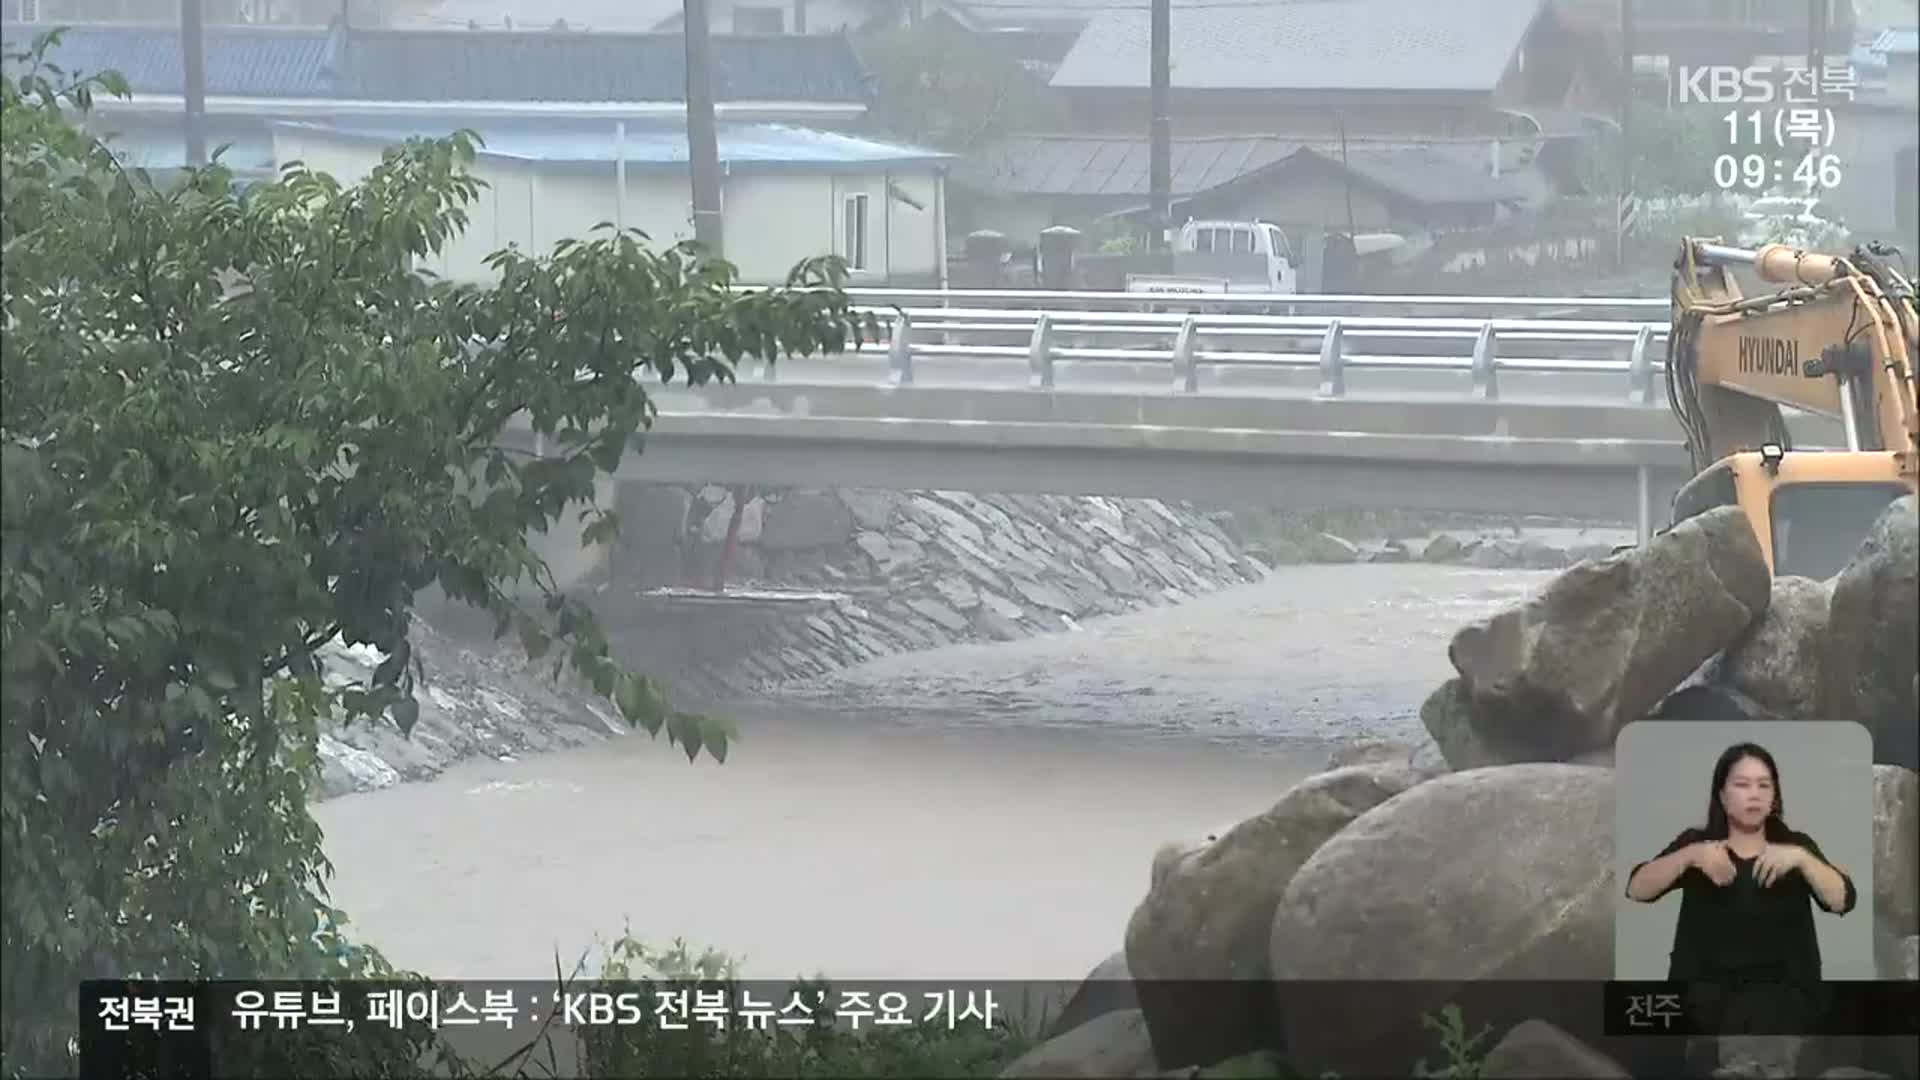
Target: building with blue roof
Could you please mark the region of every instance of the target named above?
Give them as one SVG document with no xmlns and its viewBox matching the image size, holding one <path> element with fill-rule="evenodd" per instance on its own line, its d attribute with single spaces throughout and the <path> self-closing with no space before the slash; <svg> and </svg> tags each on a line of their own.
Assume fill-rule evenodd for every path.
<svg viewBox="0 0 1920 1080">
<path fill-rule="evenodd" d="M 829 253 L 844 257 L 857 284 L 923 286 L 940 283 L 944 269 L 947 154 L 784 123 L 725 123 L 718 132 L 726 254 L 749 283 L 778 283 L 800 260 Z M 692 236 L 688 152 L 684 127 L 673 121 L 541 123 L 497 120 L 456 125 L 473 130 L 482 142 L 471 171 L 486 185 L 468 209 L 469 227 L 427 268 L 446 278 L 475 281 L 490 275 L 485 257 L 509 245 L 542 253 L 562 239 L 587 237 L 602 221 L 641 230 L 662 247 Z M 271 125 L 273 160 L 298 161 L 350 183 L 365 175 L 389 148 L 414 137 L 449 135 L 456 124 L 432 127 L 344 118 L 331 121 L 282 121 Z"/>
<path fill-rule="evenodd" d="M 471 128 L 485 139 L 475 171 L 487 183 L 467 230 L 433 268 L 452 278 L 482 274 L 484 256 L 508 244 L 540 252 L 603 221 L 623 221 L 665 244 L 691 234 L 684 94 L 684 42 L 680 34 L 363 29 L 337 22 L 329 27 L 208 26 L 205 39 L 206 142 L 242 180 L 273 177 L 281 164 L 297 159 L 347 181 L 366 174 L 389 145 Z M 939 281 L 945 263 L 945 154 L 851 135 L 868 108 L 867 75 L 842 35 L 715 35 L 712 46 L 728 255 L 748 282 L 778 282 L 803 258 L 830 253 L 847 257 L 858 282 L 915 285 Z M 183 68 L 176 26 L 99 24 L 68 27 L 48 58 L 71 74 L 121 72 L 132 90 L 128 101 L 98 96 L 90 124 L 128 164 L 161 174 L 185 164 Z M 47 26 L 0 24 L 4 52 L 21 50 Z"/>
<path fill-rule="evenodd" d="M 678 34 L 450 31 L 369 29 L 337 21 L 329 27 L 208 26 L 204 41 L 207 140 L 210 147 L 229 146 L 223 160 L 241 174 L 272 175 L 269 123 L 298 118 L 377 120 L 425 130 L 482 118 L 607 119 L 684 116 L 684 39 Z M 67 27 L 47 58 L 72 76 L 118 71 L 132 90 L 128 99 L 96 96 L 92 127 L 114 139 L 124 161 L 155 171 L 184 165 L 184 60 L 178 28 L 168 24 L 82 24 Z M 712 40 L 716 112 L 724 118 L 785 122 L 830 128 L 857 125 L 867 111 L 867 76 L 850 44 L 842 37 L 769 37 L 718 34 Z M 19 53 L 52 27 L 43 23 L 0 22 L 0 53 Z"/>
</svg>

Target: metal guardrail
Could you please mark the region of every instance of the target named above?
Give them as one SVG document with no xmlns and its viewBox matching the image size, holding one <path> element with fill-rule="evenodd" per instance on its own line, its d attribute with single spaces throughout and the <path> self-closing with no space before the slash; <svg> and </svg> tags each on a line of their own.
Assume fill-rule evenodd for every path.
<svg viewBox="0 0 1920 1080">
<path fill-rule="evenodd" d="M 1603 313 L 1606 318 L 1667 321 L 1671 305 L 1668 297 L 1533 297 L 1444 295 L 1212 293 L 1202 294 L 1162 294 L 1081 290 L 852 288 L 845 291 L 858 305 L 875 307 L 1026 308 L 1059 312 L 1111 310 L 1115 308 L 1202 308 L 1253 312 L 1285 309 L 1292 314 L 1341 308 L 1354 315 L 1402 315 L 1464 309 L 1472 315 L 1515 317 L 1551 317 L 1558 312 L 1587 311 Z"/>
<path fill-rule="evenodd" d="M 1321 396 L 1345 397 L 1348 373 L 1355 370 L 1450 371 L 1470 373 L 1473 397 L 1497 400 L 1502 371 L 1574 374 L 1618 373 L 1625 398 L 1636 405 L 1656 402 L 1656 378 L 1666 371 L 1654 344 L 1668 335 L 1667 323 L 1618 319 L 1474 318 L 1029 310 L 1013 308 L 881 307 L 862 305 L 884 328 L 890 373 L 892 385 L 914 386 L 917 361 L 924 359 L 1026 359 L 1028 389 L 1054 391 L 1058 362 L 1166 363 L 1177 391 L 1198 392 L 1203 367 L 1243 367 L 1318 371 Z M 1202 343 L 1236 337 L 1308 344 L 1301 353 L 1264 348 L 1205 348 Z M 955 338 L 1024 335 L 1026 344 L 983 344 Z M 1626 358 L 1567 357 L 1569 350 L 1599 346 Z M 1119 339 L 1120 345 L 1067 344 L 1088 339 Z M 1519 356 L 1502 350 L 1517 344 L 1527 351 Z M 1372 342 L 1373 352 L 1355 348 Z M 1385 351 L 1383 342 L 1404 351 Z M 778 378 L 770 367 L 764 377 Z"/>
</svg>

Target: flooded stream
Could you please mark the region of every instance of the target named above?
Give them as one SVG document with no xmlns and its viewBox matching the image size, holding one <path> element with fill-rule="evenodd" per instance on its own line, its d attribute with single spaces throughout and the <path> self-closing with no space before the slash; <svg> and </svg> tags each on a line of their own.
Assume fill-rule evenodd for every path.
<svg viewBox="0 0 1920 1080">
<path fill-rule="evenodd" d="M 1417 730 L 1419 702 L 1449 674 L 1445 643 L 1457 625 L 1520 597 L 1548 573 L 1377 564 L 1282 568 L 1265 581 L 1041 639 L 889 657 L 733 711 L 744 736 L 723 766 L 641 736 L 517 761 L 462 765 L 434 781 L 330 800 L 316 808 L 336 870 L 335 899 L 396 964 L 451 978 L 543 978 L 623 928 L 654 944 L 680 937 L 739 956 L 749 976 L 1075 979 L 1121 945 L 1127 917 L 1147 886 L 1152 851 L 1163 841 L 1219 829 L 1266 807 L 1293 781 L 1320 770 L 1331 747 L 1356 738 L 1405 736 Z"/>
</svg>

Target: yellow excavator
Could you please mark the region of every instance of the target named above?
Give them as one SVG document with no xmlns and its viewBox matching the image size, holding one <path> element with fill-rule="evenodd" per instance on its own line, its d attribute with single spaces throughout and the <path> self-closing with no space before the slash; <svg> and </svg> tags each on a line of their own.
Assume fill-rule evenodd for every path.
<svg viewBox="0 0 1920 1080">
<path fill-rule="evenodd" d="M 1778 243 L 1751 250 L 1688 237 L 1674 266 L 1667 372 L 1669 402 L 1686 436 L 1696 475 L 1674 496 L 1673 523 L 1723 505 L 1739 505 L 1747 515 L 1774 574 L 1825 579 L 1842 570 L 1890 501 L 1920 490 L 1920 413 L 1916 412 L 1916 356 L 1920 356 L 1920 311 L 1911 279 L 1893 265 L 1899 253 L 1878 244 L 1859 246 L 1848 256 L 1814 253 Z M 1788 432 L 1782 407 L 1839 420 L 1845 447 L 1796 449 Z M 1743 295 L 1734 272 L 1743 268 L 1780 290 L 1750 297 Z"/>
</svg>

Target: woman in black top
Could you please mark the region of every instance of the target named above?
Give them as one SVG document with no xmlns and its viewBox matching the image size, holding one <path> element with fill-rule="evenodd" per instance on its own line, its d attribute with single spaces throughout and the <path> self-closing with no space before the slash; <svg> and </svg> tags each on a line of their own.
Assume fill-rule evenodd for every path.
<svg viewBox="0 0 1920 1080">
<path fill-rule="evenodd" d="M 1827 861 L 1814 840 L 1785 824 L 1780 777 L 1773 757 L 1759 745 L 1744 743 L 1725 750 L 1715 766 L 1705 827 L 1683 831 L 1659 856 L 1633 867 L 1625 890 L 1630 899 L 1651 904 L 1678 887 L 1683 895 L 1672 947 L 1669 981 L 1690 983 L 1701 1034 L 1790 1035 L 1810 1032 L 1820 1007 L 1821 958 L 1812 913 L 1813 905 L 1840 916 L 1853 910 L 1857 897 L 1853 881 Z"/>
</svg>

